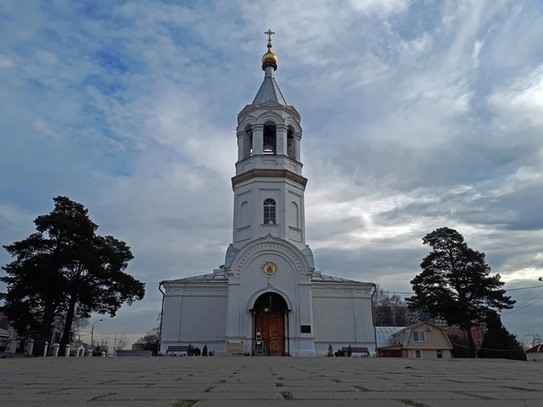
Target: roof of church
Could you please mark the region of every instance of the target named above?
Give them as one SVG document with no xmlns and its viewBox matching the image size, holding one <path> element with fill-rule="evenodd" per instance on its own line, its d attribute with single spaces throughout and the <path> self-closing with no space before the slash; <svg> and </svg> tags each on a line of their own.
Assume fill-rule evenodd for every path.
<svg viewBox="0 0 543 407">
<path fill-rule="evenodd" d="M 360 283 L 359 281 L 351 280 L 323 274 L 317 272 L 312 274 L 312 281 L 317 282 L 330 282 L 335 283 L 333 282 L 342 283 Z"/>
<path fill-rule="evenodd" d="M 273 102 L 284 106 L 288 106 L 276 82 L 274 77 L 266 75 L 262 84 L 256 96 L 252 103 L 253 105 L 258 104 L 263 104 L 269 102 Z"/>
<path fill-rule="evenodd" d="M 179 279 L 171 280 L 167 280 L 171 283 L 178 282 L 224 282 L 228 281 L 228 277 L 224 269 L 217 269 L 212 273 L 201 275 L 187 277 Z M 320 272 L 314 272 L 312 275 L 312 282 L 337 283 L 360 283 L 359 281 L 351 280 L 328 275 L 321 274 Z"/>
<path fill-rule="evenodd" d="M 262 58 L 262 68 L 266 74 L 263 82 L 252 103 L 253 105 L 271 102 L 286 106 L 288 106 L 275 80 L 273 72 L 277 67 L 277 56 L 272 51 L 271 35 L 275 33 L 270 30 L 264 34 L 268 35 L 267 53 Z"/>
<path fill-rule="evenodd" d="M 225 282 L 229 280 L 226 274 L 223 269 L 218 269 L 211 273 L 202 275 L 192 276 L 184 278 L 172 280 L 166 281 L 172 283 L 175 282 L 219 282 L 223 281 Z"/>
</svg>

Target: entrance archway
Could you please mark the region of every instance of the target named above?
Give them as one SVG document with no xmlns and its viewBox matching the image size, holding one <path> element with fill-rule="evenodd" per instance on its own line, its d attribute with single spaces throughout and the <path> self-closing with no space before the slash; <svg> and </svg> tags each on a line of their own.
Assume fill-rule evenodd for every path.
<svg viewBox="0 0 543 407">
<path fill-rule="evenodd" d="M 260 333 L 262 341 L 265 347 L 266 355 L 273 356 L 285 356 L 286 322 L 286 317 L 288 313 L 288 307 L 286 302 L 282 296 L 276 293 L 268 292 L 259 296 L 255 302 L 253 309 L 253 338 L 257 338 L 257 333 Z"/>
</svg>

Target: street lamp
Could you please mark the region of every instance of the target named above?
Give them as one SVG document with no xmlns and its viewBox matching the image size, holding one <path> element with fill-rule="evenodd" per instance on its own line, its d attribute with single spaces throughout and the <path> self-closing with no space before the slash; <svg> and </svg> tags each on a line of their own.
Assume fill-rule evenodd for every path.
<svg viewBox="0 0 543 407">
<path fill-rule="evenodd" d="M 93 322 L 91 330 L 91 348 L 94 348 L 93 339 L 94 331 L 94 327 L 97 322 L 103 321 L 103 319 L 100 319 L 98 320 L 94 322 Z"/>
</svg>

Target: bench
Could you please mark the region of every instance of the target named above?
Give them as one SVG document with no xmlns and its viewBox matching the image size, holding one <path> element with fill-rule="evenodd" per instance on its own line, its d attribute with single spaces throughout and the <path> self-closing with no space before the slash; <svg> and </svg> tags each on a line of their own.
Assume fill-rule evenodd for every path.
<svg viewBox="0 0 543 407">
<path fill-rule="evenodd" d="M 226 353 L 229 355 L 243 355 L 244 350 L 243 343 L 244 342 L 231 342 L 227 341 L 226 344 Z"/>
<path fill-rule="evenodd" d="M 187 355 L 190 355 L 191 352 L 193 347 L 190 345 L 172 345 L 167 347 L 167 355 L 170 356 L 178 352 L 183 352 Z"/>
<path fill-rule="evenodd" d="M 369 351 L 367 347 L 357 347 L 350 346 L 346 347 L 342 347 L 342 349 L 346 356 L 350 356 L 355 353 L 360 353 L 362 357 L 369 357 Z"/>
</svg>

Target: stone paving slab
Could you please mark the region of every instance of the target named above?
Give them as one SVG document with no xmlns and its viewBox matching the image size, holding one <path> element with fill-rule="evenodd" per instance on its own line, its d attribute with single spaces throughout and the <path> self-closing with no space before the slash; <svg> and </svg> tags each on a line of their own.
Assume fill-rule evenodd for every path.
<svg viewBox="0 0 543 407">
<path fill-rule="evenodd" d="M 0 359 L 1 406 L 117 406 L 222 407 L 267 406 L 276 405 L 300 407 L 342 406 L 369 405 L 374 406 L 461 407 L 543 406 L 543 363 L 499 360 L 422 360 L 355 358 L 187 357 L 124 357 L 120 358 L 34 358 Z"/>
</svg>

